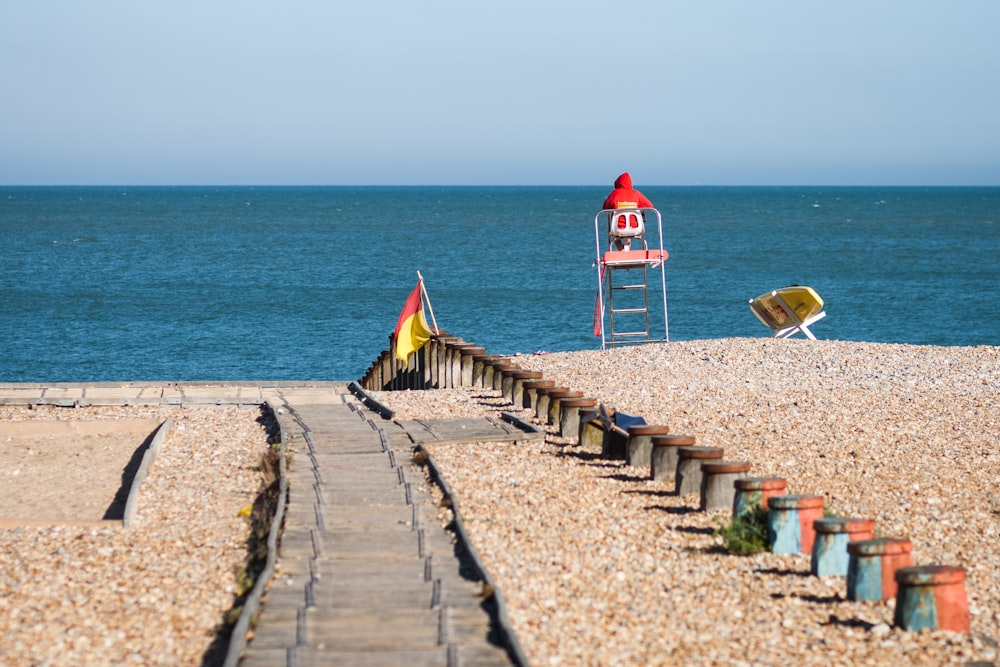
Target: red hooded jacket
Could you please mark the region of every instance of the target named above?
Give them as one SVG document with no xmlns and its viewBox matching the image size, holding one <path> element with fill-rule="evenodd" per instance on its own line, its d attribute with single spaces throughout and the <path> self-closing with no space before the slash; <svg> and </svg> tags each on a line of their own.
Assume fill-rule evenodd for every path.
<svg viewBox="0 0 1000 667">
<path fill-rule="evenodd" d="M 654 206 L 652 202 L 638 190 L 633 189 L 631 175 L 627 172 L 620 175 L 614 182 L 614 189 L 608 196 L 603 204 L 603 209 L 628 208 L 653 208 Z"/>
</svg>

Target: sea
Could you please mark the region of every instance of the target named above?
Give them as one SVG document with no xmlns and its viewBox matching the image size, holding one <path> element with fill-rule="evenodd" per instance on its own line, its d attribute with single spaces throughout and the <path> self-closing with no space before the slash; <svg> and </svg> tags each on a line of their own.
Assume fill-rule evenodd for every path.
<svg viewBox="0 0 1000 667">
<path fill-rule="evenodd" d="M 386 347 L 404 302 L 422 274 L 427 291 L 427 321 L 496 355 L 601 349 L 592 323 L 598 284 L 595 257 L 606 244 L 605 228 L 594 220 L 609 186 L 477 187 L 253 187 L 61 186 L 57 187 L 0 187 L 0 382 L 265 381 L 358 379 Z M 811 326 L 816 338 L 941 346 L 1000 345 L 1000 187 L 641 187 L 661 212 L 666 309 L 662 307 L 660 270 L 650 272 L 652 334 L 670 341 L 767 336 L 769 332 L 751 312 L 748 299 L 789 284 L 809 285 L 825 300 L 827 317 Z M 655 246 L 656 219 L 649 234 Z"/>
</svg>

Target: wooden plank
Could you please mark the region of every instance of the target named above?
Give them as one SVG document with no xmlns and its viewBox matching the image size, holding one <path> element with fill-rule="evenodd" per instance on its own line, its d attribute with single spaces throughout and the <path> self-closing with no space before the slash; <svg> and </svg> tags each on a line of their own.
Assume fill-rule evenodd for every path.
<svg viewBox="0 0 1000 667">
<path fill-rule="evenodd" d="M 307 610 L 306 633 L 310 647 L 322 645 L 326 651 L 360 651 L 432 649 L 438 646 L 441 633 L 441 615 L 439 610 L 429 609 L 382 609 L 339 608 L 335 609 Z"/>
<path fill-rule="evenodd" d="M 448 648 L 443 645 L 431 648 L 408 650 L 350 651 L 305 648 L 295 653 L 296 664 L 300 667 L 329 667 L 333 665 L 341 665 L 355 667 L 440 667 L 450 664 L 448 660 Z M 475 663 L 459 663 L 465 667 L 475 667 Z M 285 663 L 270 663 L 269 667 Z M 241 663 L 241 667 L 247 667 L 245 663 Z M 268 663 L 258 663 L 263 666 Z"/>
</svg>

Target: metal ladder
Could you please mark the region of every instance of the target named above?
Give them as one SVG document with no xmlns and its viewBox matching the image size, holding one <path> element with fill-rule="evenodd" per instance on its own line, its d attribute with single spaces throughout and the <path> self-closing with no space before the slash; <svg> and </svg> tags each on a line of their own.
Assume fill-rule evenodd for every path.
<svg viewBox="0 0 1000 667">
<path fill-rule="evenodd" d="M 609 267 L 607 272 L 609 325 L 607 333 L 607 345 L 612 346 L 617 344 L 649 340 L 650 320 L 649 316 L 647 266 L 636 268 L 627 268 Z M 643 328 L 631 330 L 621 331 L 616 327 L 616 316 L 627 315 L 624 319 L 628 323 L 637 323 L 641 320 L 643 324 Z M 627 280 L 633 271 L 641 272 L 641 282 L 629 282 L 625 284 L 616 284 L 613 277 L 620 272 L 627 274 Z M 615 294 L 620 292 L 623 300 L 627 300 L 630 305 L 625 307 L 615 305 Z M 641 307 L 636 304 L 637 298 L 630 299 L 625 295 L 631 292 L 641 292 L 642 300 Z"/>
</svg>

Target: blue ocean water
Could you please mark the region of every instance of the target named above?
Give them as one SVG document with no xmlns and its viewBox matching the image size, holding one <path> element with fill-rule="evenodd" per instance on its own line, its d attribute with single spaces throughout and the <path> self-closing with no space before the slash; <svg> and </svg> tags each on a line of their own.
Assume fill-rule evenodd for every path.
<svg viewBox="0 0 1000 667">
<path fill-rule="evenodd" d="M 592 316 L 596 286 L 594 217 L 608 187 L 128 187 L 0 187 L 1 382 L 172 380 L 345 380 L 358 378 L 385 347 L 403 303 L 422 271 L 438 326 L 498 353 L 593 349 Z M 675 340 L 767 335 L 747 306 L 747 299 L 788 284 L 812 285 L 826 301 L 828 316 L 812 328 L 819 338 L 940 345 L 1000 345 L 1000 188 L 750 187 L 641 187 L 663 213 L 670 339 Z"/>
</svg>

